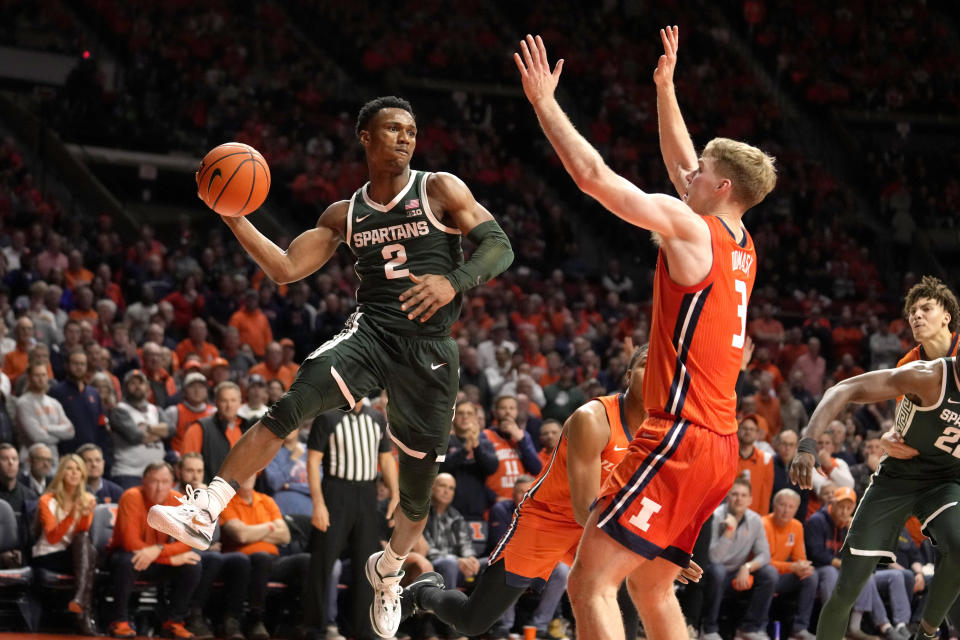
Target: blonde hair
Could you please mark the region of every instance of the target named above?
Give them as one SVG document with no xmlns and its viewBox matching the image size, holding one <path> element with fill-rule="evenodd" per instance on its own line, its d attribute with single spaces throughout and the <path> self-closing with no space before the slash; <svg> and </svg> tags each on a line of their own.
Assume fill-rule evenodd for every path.
<svg viewBox="0 0 960 640">
<path fill-rule="evenodd" d="M 731 180 L 733 198 L 749 209 L 762 201 L 773 189 L 776 183 L 775 158 L 750 145 L 727 138 L 715 138 L 705 146 L 702 156 L 713 160 L 717 174 Z"/>
<path fill-rule="evenodd" d="M 57 501 L 58 509 L 63 507 L 68 500 L 78 505 L 83 499 L 86 493 L 87 469 L 84 461 L 79 455 L 72 453 L 61 455 L 55 476 L 46 489 L 46 493 L 52 493 Z M 67 494 L 63 479 L 66 469 L 67 463 L 72 462 L 77 465 L 81 473 L 81 480 L 71 496 Z"/>
</svg>

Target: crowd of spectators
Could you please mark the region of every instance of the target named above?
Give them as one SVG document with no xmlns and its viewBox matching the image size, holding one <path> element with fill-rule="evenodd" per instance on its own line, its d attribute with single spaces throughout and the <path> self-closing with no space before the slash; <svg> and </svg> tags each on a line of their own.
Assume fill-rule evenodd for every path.
<svg viewBox="0 0 960 640">
<path fill-rule="evenodd" d="M 34 201 L 21 197 L 4 221 L 2 261 L 16 265 L 3 276 L 3 312 L 1 439 L 13 444 L 2 453 L 25 463 L 19 480 L 16 460 L 5 492 L 21 516 L 23 563 L 45 547 L 32 543 L 30 521 L 42 512 L 35 500 L 59 486 L 50 475 L 82 454 L 85 484 L 99 502 L 120 505 L 111 559 L 100 561 L 115 576 L 111 607 L 93 601 L 91 607 L 116 636 L 133 631 L 134 613 L 125 608 L 133 579 L 147 578 L 179 584 L 172 594 L 194 593 L 195 598 L 171 601 L 160 630 L 181 636 L 214 623 L 233 637 L 264 637 L 266 579 L 279 579 L 288 585 L 287 603 L 297 604 L 307 564 L 303 546 L 297 547 L 287 517 L 309 517 L 311 509 L 301 435 L 285 444 L 256 491 L 245 488 L 236 514 L 223 522 L 223 550 L 198 554 L 159 539 L 144 523 L 145 505 L 175 500 L 176 492 L 208 481 L 232 444 L 288 385 L 305 353 L 337 331 L 355 303 L 351 295 L 357 284 L 345 256 L 339 256 L 318 274 L 293 285 L 277 287 L 260 273 L 221 229 L 205 234 L 182 228 L 163 240 L 146 224 L 128 239 L 101 217 L 95 238 L 60 235 L 65 221 L 52 215 L 52 229 L 17 225 Z M 538 473 L 558 440 L 560 423 L 585 399 L 621 389 L 625 370 L 624 341 L 643 343 L 648 333 L 647 306 L 630 300 L 631 283 L 613 260 L 604 279 L 573 277 L 558 268 L 544 274 L 521 264 L 468 296 L 453 333 L 461 349 L 461 393 L 443 476 L 433 495 L 438 515 L 416 569 L 436 568 L 467 588 L 505 519 L 501 505 L 516 499 L 516 487 Z M 747 329 L 752 338 L 741 379 L 741 457 L 751 470 L 751 509 L 761 517 L 780 499 L 788 448 L 825 388 L 851 374 L 891 364 L 913 344 L 908 325 L 879 300 L 851 302 L 834 318 L 823 313 L 824 296 L 797 299 L 799 324 L 759 290 Z M 836 489 L 860 485 L 876 464 L 876 435 L 891 422 L 891 407 L 877 404 L 844 416 L 820 443 L 829 476 L 816 491 L 797 496 L 797 519 L 830 517 Z M 90 523 L 79 499 L 74 521 L 53 522 L 40 536 L 62 554 L 59 568 L 83 575 L 69 548 Z M 209 604 L 216 578 L 232 589 L 224 599 L 236 606 L 211 619 Z M 881 618 L 882 599 L 871 602 L 873 624 L 897 629 L 903 611 Z M 557 600 L 532 614 L 542 633 L 549 634 Z M 28 169 L 9 159 L 3 173 L 8 184 L 19 185 Z M 768 596 L 765 604 L 741 631 L 755 632 L 769 617 Z M 709 635 L 721 621 L 707 616 L 690 623 Z M 409 629 L 416 638 L 438 633 L 428 625 Z M 519 617 L 508 617 L 495 633 L 504 634 Z M 566 573 L 559 573 L 552 593 L 562 593 Z M 9 141 L 3 158 L 17 157 Z M 78 591 L 76 605 L 83 612 L 84 595 Z"/>
<path fill-rule="evenodd" d="M 67 219 L 58 203 L 40 191 L 13 140 L 0 144 L 0 427 L 1 496 L 17 512 L 21 563 L 53 567 L 78 576 L 74 609 L 82 626 L 95 623 L 119 636 L 133 631 L 138 621 L 126 604 L 135 578 L 176 583 L 161 630 L 172 635 L 204 634 L 211 623 L 230 637 L 261 637 L 278 622 L 265 611 L 268 579 L 286 584 L 285 604 L 296 607 L 308 560 L 296 515 L 309 520 L 312 508 L 303 448 L 310 426 L 286 443 L 256 486 L 245 486 L 222 522 L 222 549 L 199 554 L 161 539 L 145 525 L 145 508 L 209 481 L 232 444 L 289 386 L 300 362 L 314 347 L 336 334 L 355 306 L 356 277 L 345 252 L 304 281 L 278 287 L 262 274 L 223 228 L 185 216 L 176 228 L 122 230 L 108 217 Z M 366 171 L 353 136 L 353 108 L 341 91 L 345 73 L 395 86 L 397 73 L 460 81 L 467 66 L 473 81 L 500 81 L 515 74 L 507 52 L 519 25 L 538 24 L 552 49 L 567 58 L 565 80 L 585 129 L 614 167 L 642 186 L 667 185 L 656 145 L 655 99 L 649 74 L 659 53 L 655 31 L 643 38 L 651 18 L 614 3 L 597 12 L 566 1 L 548 11 L 521 4 L 499 9 L 467 38 L 462 35 L 489 3 L 467 2 L 455 13 L 438 2 L 418 3 L 404 14 L 412 29 L 389 28 L 392 17 L 343 0 L 281 7 L 273 3 L 124 3 L 117 0 L 88 0 L 74 8 L 123 60 L 116 88 L 105 90 L 93 64 L 80 64 L 59 99 L 52 122 L 66 139 L 164 152 L 174 149 L 198 153 L 229 138 L 260 148 L 272 167 L 279 201 L 306 215 L 361 185 Z M 752 340 L 739 386 L 741 458 L 746 477 L 704 530 L 710 540 L 702 610 L 684 608 L 693 634 L 761 633 L 775 615 L 803 638 L 836 579 L 836 546 L 879 455 L 877 435 L 893 420 L 889 402 L 847 411 L 817 444 L 827 474 L 813 491 L 792 493 L 784 471 L 813 407 L 828 386 L 858 372 L 892 365 L 914 342 L 899 313 L 899 297 L 916 278 L 891 271 L 870 253 L 870 236 L 848 228 L 856 194 L 816 161 L 781 147 L 783 121 L 775 102 L 740 56 L 715 45 L 724 35 L 698 25 L 684 32 L 684 71 L 677 73 L 681 104 L 697 109 L 688 120 L 695 138 L 720 134 L 757 141 L 780 158 L 781 181 L 771 200 L 748 218 L 760 261 L 748 327 Z M 646 342 L 654 247 L 615 221 L 589 227 L 608 251 L 599 270 L 578 254 L 577 220 L 600 214 L 574 195 L 521 98 L 473 95 L 417 93 L 419 166 L 452 171 L 466 180 L 501 222 L 516 249 L 517 263 L 494 282 L 469 292 L 453 332 L 461 351 L 461 389 L 447 457 L 433 495 L 434 520 L 408 575 L 433 568 L 468 589 L 519 491 L 547 462 L 565 418 L 586 399 L 622 389 L 626 341 Z M 908 530 L 893 572 L 877 577 L 855 608 L 854 636 L 862 616 L 893 640 L 917 614 L 933 560 L 928 542 Z M 89 501 L 78 486 L 100 503 L 119 505 L 110 558 L 98 562 L 115 577 L 112 591 L 87 596 Z M 809 4 L 769 6 L 754 1 L 747 27 L 761 50 L 783 51 L 797 43 L 783 26 L 811 13 L 822 28 L 831 14 Z M 812 80 L 803 70 L 836 48 L 776 59 L 813 104 L 839 104 L 839 95 L 815 87 L 849 84 L 856 57 Z M 84 39 L 55 8 L 43 13 L 16 2 L 4 6 L 17 21 L 36 26 L 35 47 L 59 49 Z M 542 635 L 562 635 L 557 601 L 567 574 L 559 568 L 547 593 L 525 612 L 510 612 L 493 631 L 497 639 L 529 617 Z M 902 191 L 925 171 L 923 164 L 911 165 L 882 191 L 891 215 L 904 211 Z M 927 65 L 912 71 L 906 106 L 950 81 Z M 862 109 L 890 103 L 891 83 L 876 66 Z M 893 37 L 912 50 L 909 32 L 893 27 L 868 39 L 865 57 Z M 721 599 L 752 588 L 744 620 L 732 620 Z M 937 211 L 960 197 L 954 185 L 918 198 Z M 302 33 L 335 24 L 319 48 L 305 47 Z M 419 621 L 407 633 L 424 638 L 451 632 Z M 222 583 L 227 606 L 214 616 L 215 582 Z M 337 67 L 323 56 L 324 46 L 337 50 Z M 338 622 L 334 587 L 328 622 Z"/>
<path fill-rule="evenodd" d="M 827 108 L 843 126 L 841 133 L 858 146 L 859 166 L 850 166 L 849 174 L 860 179 L 869 204 L 893 227 L 899 245 L 907 245 L 917 226 L 913 221 L 923 219 L 925 226 L 956 228 L 955 213 L 960 187 L 955 175 L 960 159 L 956 136 L 947 134 L 936 122 L 953 122 L 960 91 L 955 75 L 951 72 L 960 58 L 955 36 L 956 23 L 935 4 L 919 1 L 887 5 L 848 0 L 827 5 L 759 0 L 744 0 L 741 15 L 734 4 L 728 5 L 728 16 L 752 47 L 757 59 L 808 112 L 820 114 Z"/>
</svg>

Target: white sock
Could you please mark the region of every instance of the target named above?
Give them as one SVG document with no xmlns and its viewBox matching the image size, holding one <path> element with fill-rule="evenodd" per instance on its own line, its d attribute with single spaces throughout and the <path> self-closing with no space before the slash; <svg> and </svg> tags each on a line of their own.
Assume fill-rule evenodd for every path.
<svg viewBox="0 0 960 640">
<path fill-rule="evenodd" d="M 884 623 L 878 627 L 878 630 L 882 633 L 886 633 L 892 626 L 889 622 L 885 623 Z"/>
<path fill-rule="evenodd" d="M 376 570 L 381 577 L 394 576 L 399 573 L 407 556 L 396 553 L 388 542 L 383 554 L 380 557 L 377 563 Z"/>
<path fill-rule="evenodd" d="M 208 511 L 213 521 L 216 521 L 220 514 L 236 493 L 233 487 L 220 477 L 216 475 L 208 486 L 206 491 L 200 494 L 208 496 L 207 505 L 200 505 Z"/>
</svg>

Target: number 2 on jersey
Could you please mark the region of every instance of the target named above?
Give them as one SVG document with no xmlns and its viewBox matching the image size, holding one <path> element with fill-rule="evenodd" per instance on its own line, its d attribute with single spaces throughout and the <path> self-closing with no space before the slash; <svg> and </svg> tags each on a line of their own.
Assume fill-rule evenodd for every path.
<svg viewBox="0 0 960 640">
<path fill-rule="evenodd" d="M 960 458 L 960 447 L 953 446 L 960 440 L 960 429 L 951 426 L 946 428 L 943 433 L 935 442 L 935 447 L 947 452 L 956 457 Z"/>
<path fill-rule="evenodd" d="M 732 341 L 733 348 L 743 348 L 745 341 L 747 310 L 747 285 L 745 281 L 736 278 L 735 282 L 735 291 L 740 294 L 740 303 L 737 307 L 737 315 L 741 322 L 740 332 L 734 335 Z"/>
<path fill-rule="evenodd" d="M 394 279 L 405 278 L 409 276 L 409 270 L 405 268 L 398 268 L 407 261 L 407 256 L 405 248 L 402 244 L 397 243 L 384 246 L 382 250 L 382 257 L 387 261 L 384 266 L 386 279 Z"/>
</svg>

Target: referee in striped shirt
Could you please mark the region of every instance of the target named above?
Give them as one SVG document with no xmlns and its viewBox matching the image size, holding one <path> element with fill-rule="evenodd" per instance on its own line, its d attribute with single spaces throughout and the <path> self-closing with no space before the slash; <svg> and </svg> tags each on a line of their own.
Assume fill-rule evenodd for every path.
<svg viewBox="0 0 960 640">
<path fill-rule="evenodd" d="M 386 516 L 389 521 L 399 501 L 398 470 L 383 415 L 362 402 L 358 402 L 346 413 L 336 410 L 318 415 L 313 422 L 308 441 L 308 480 L 313 503 L 310 568 L 306 612 L 306 623 L 324 637 L 329 580 L 335 561 L 348 549 L 352 576 L 350 618 L 352 636 L 358 640 L 376 640 L 367 612 L 374 595 L 364 573 L 367 557 L 381 549 L 379 537 L 383 515 L 378 512 L 376 481 L 379 467 L 386 485 L 392 493 Z"/>
</svg>

